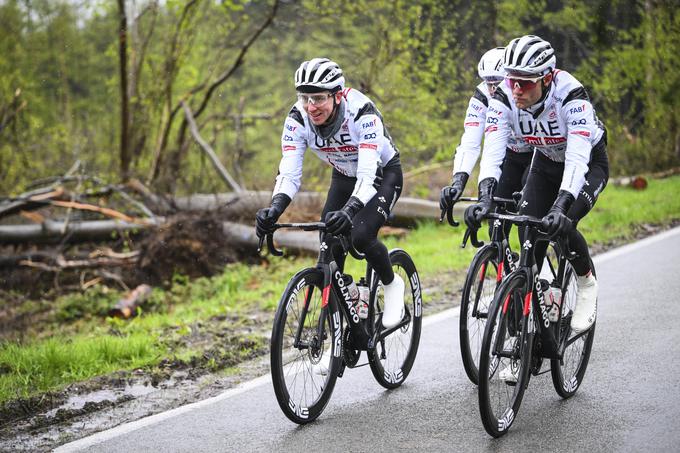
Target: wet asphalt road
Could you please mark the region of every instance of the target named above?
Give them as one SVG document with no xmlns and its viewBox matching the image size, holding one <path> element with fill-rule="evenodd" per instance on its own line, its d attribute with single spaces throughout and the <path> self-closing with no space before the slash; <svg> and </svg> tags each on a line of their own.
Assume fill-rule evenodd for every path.
<svg viewBox="0 0 680 453">
<path fill-rule="evenodd" d="M 265 376 L 215 398 L 134 422 L 60 447 L 57 451 L 119 452 L 180 451 L 222 452 L 273 451 L 484 451 L 523 452 L 532 451 L 597 452 L 630 451 L 676 451 L 680 442 L 680 310 L 676 307 L 680 297 L 680 228 L 595 257 L 600 285 L 598 325 L 592 355 L 583 385 L 571 400 L 561 400 L 554 391 L 549 373 L 532 378 L 515 422 L 508 435 L 496 440 L 486 435 L 479 416 L 476 387 L 469 382 L 462 367 L 458 344 L 457 311 L 451 310 L 425 319 L 419 353 L 409 378 L 401 388 L 388 392 L 375 382 L 368 367 L 348 370 L 338 383 L 326 410 L 316 422 L 301 428 L 291 422 L 279 410 L 269 378 Z"/>
</svg>

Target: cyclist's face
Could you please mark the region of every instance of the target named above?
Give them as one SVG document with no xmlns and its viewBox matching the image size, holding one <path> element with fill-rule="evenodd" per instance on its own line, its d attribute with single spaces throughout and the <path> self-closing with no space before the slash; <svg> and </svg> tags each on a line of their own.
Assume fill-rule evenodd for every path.
<svg viewBox="0 0 680 453">
<path fill-rule="evenodd" d="M 547 74 L 546 76 L 528 79 L 513 78 L 510 74 L 506 79 L 507 82 L 512 90 L 513 98 L 518 108 L 525 109 L 530 107 L 538 102 L 542 94 L 542 85 L 548 86 L 552 78 L 552 74 Z"/>
<path fill-rule="evenodd" d="M 317 126 L 324 124 L 329 118 L 333 111 L 334 102 L 339 102 L 340 92 L 333 95 L 329 92 L 322 92 L 324 93 L 304 94 L 299 94 L 298 96 L 302 104 L 305 111 L 313 123 Z"/>
</svg>

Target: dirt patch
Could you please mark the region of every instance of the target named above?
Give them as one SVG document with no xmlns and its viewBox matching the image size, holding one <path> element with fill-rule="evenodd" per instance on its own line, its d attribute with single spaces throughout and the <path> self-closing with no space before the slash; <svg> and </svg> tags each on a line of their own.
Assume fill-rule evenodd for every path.
<svg viewBox="0 0 680 453">
<path fill-rule="evenodd" d="M 253 254 L 228 242 L 223 233 L 223 223 L 225 219 L 220 216 L 218 211 L 194 213 L 185 212 L 170 219 L 167 223 L 152 234 L 147 234 L 141 242 L 139 263 L 136 269 L 135 283 L 146 283 L 157 285 L 167 282 L 176 274 L 186 275 L 190 277 L 211 276 L 222 270 L 225 264 L 249 258 Z"/>
</svg>

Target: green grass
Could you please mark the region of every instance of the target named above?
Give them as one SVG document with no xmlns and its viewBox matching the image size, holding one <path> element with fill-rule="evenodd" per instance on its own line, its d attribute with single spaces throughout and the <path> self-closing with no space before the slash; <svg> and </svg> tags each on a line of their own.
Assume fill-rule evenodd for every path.
<svg viewBox="0 0 680 453">
<path fill-rule="evenodd" d="M 21 343 L 14 341 L 0 342 L 0 403 L 22 396 L 58 389 L 70 383 L 115 371 L 155 365 L 165 358 L 186 359 L 203 352 L 183 340 L 191 337 L 206 320 L 213 320 L 213 327 L 227 331 L 248 330 L 249 314 L 260 311 L 272 313 L 290 276 L 301 268 L 314 265 L 316 260 L 310 257 L 297 258 L 285 257 L 266 260 L 259 266 L 236 264 L 226 266 L 223 273 L 214 277 L 191 280 L 176 275 L 169 290 L 155 288 L 137 317 L 127 320 L 107 318 L 105 314 L 121 296 L 120 292 L 101 287 L 95 287 L 81 294 L 69 295 L 53 301 L 29 301 L 30 306 L 51 310 L 43 324 L 34 327 Z M 640 191 L 619 187 L 606 187 L 593 211 L 578 226 L 590 243 L 607 243 L 632 239 L 641 224 L 667 224 L 680 218 L 680 176 L 658 180 L 650 180 L 647 190 Z M 464 227 L 453 228 L 436 222 L 425 222 L 401 239 L 386 238 L 388 248 L 401 247 L 413 257 L 425 286 L 429 280 L 451 271 L 464 272 L 475 251 L 474 247 L 460 248 Z M 347 271 L 356 276 L 363 274 L 363 263 L 348 258 Z"/>
<path fill-rule="evenodd" d="M 88 338 L 83 336 L 70 341 L 62 338 L 51 338 L 29 346 L 10 343 L 0 344 L 0 370 L 5 370 L 0 376 L 0 395 L 3 401 L 14 398 L 23 397 L 57 388 L 65 384 L 123 369 L 140 367 L 156 362 L 163 352 L 157 343 L 140 332 L 130 336 L 116 337 L 109 335 Z"/>
</svg>

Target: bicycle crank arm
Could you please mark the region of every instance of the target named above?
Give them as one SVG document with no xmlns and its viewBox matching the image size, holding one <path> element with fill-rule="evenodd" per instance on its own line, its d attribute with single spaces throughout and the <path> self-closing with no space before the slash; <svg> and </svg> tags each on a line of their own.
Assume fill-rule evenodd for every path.
<svg viewBox="0 0 680 453">
<path fill-rule="evenodd" d="M 379 341 L 385 338 L 394 332 L 409 324 L 411 320 L 411 315 L 407 312 L 404 318 L 401 322 L 394 326 L 390 328 L 377 333 L 376 337 L 373 341 L 373 346 Z M 369 347 L 373 347 L 370 344 Z M 382 318 L 381 321 L 382 323 Z"/>
</svg>

